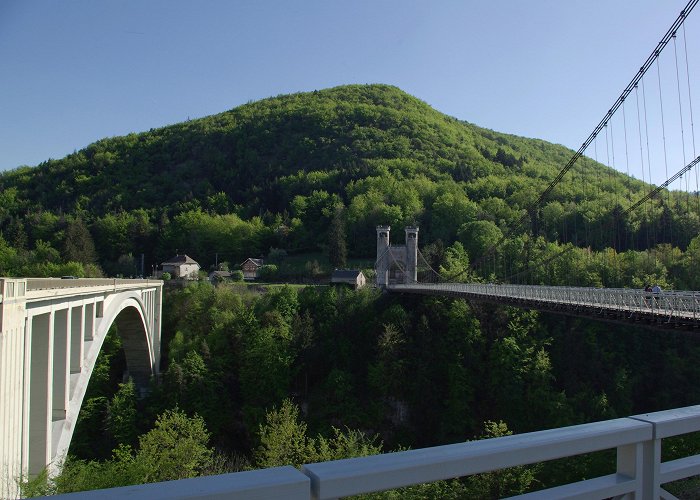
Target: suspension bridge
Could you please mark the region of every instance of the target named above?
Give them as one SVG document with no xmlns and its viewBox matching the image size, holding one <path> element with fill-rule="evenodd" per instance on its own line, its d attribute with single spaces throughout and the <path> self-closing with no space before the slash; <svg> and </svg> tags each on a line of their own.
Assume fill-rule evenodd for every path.
<svg viewBox="0 0 700 500">
<path fill-rule="evenodd" d="M 659 329 L 698 329 L 700 325 L 700 292 L 671 290 L 655 292 L 635 289 L 481 283 L 461 283 L 439 282 L 442 277 L 430 267 L 418 248 L 418 227 L 406 227 L 406 245 L 389 245 L 390 226 L 377 226 L 377 258 L 376 265 L 377 285 L 389 292 L 449 296 L 467 299 L 528 308 L 576 316 L 589 317 L 606 321 L 632 323 Z M 419 281 L 419 276 L 426 277 L 424 282 Z"/>
<path fill-rule="evenodd" d="M 484 212 L 461 227 L 458 237 L 467 245 L 476 240 L 468 255 L 471 264 L 455 269 L 444 268 L 445 252 L 431 250 L 426 258 L 418 248 L 418 226 L 405 227 L 405 245 L 390 245 L 390 225 L 377 226 L 376 285 L 389 292 L 454 296 L 469 299 L 665 329 L 697 330 L 700 325 L 700 292 L 687 289 L 649 291 L 643 283 L 651 285 L 660 281 L 685 288 L 700 287 L 700 187 L 694 126 L 692 73 L 684 21 L 699 0 L 690 1 L 589 136 L 542 192 L 516 210 L 517 215 L 506 221 Z M 596 265 L 604 269 L 598 283 L 588 275 Z M 668 179 L 656 187 L 652 178 Z M 673 164 L 682 166 L 671 175 Z M 627 266 L 627 277 L 619 268 Z"/>
</svg>

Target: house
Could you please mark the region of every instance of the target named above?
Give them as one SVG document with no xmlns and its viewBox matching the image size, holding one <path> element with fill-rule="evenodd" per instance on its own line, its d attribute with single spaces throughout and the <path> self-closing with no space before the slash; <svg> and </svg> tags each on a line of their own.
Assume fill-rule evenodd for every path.
<svg viewBox="0 0 700 500">
<path fill-rule="evenodd" d="M 258 258 L 258 259 L 251 258 L 247 258 L 240 266 L 244 276 L 244 280 L 252 280 L 257 278 L 259 270 L 263 265 L 263 259 Z"/>
<path fill-rule="evenodd" d="M 211 283 L 218 283 L 231 280 L 232 274 L 228 271 L 217 270 L 210 273 L 208 277 Z"/>
<path fill-rule="evenodd" d="M 178 255 L 161 264 L 161 274 L 167 272 L 174 278 L 191 279 L 197 279 L 200 268 L 199 264 L 189 256 L 185 255 Z"/>
<path fill-rule="evenodd" d="M 335 269 L 331 276 L 331 284 L 347 284 L 356 289 L 362 288 L 366 283 L 366 279 L 361 270 L 349 270 L 341 269 L 343 270 Z"/>
</svg>

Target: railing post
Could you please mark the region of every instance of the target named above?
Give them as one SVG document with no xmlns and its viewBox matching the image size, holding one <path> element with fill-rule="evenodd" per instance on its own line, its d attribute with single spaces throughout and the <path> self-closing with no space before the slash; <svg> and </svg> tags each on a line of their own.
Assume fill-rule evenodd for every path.
<svg viewBox="0 0 700 500">
<path fill-rule="evenodd" d="M 618 447 L 617 450 L 617 473 L 636 479 L 636 486 L 634 495 L 634 499 L 653 500 L 659 499 L 661 490 L 659 481 L 660 475 L 660 466 L 661 448 L 660 439 L 652 439 L 644 442 Z"/>
</svg>

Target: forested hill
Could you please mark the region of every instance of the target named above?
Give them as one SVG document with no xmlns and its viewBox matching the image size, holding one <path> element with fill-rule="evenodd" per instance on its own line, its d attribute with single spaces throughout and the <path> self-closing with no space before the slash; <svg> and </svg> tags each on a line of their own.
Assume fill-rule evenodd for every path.
<svg viewBox="0 0 700 500">
<path fill-rule="evenodd" d="M 408 223 L 420 224 L 423 244 L 440 240 L 447 245 L 457 240 L 465 224 L 479 224 L 478 229 L 491 237 L 511 226 L 570 158 L 572 150 L 538 140 L 502 134 L 448 117 L 397 88 L 384 85 L 350 85 L 325 90 L 268 98 L 216 115 L 145 132 L 101 140 L 62 159 L 47 161 L 34 168 L 23 167 L 0 175 L 0 243 L 17 251 L 15 260 L 0 255 L 0 272 L 19 269 L 34 274 L 48 271 L 27 268 L 27 252 L 38 251 L 55 259 L 98 263 L 108 274 L 117 272 L 119 258 L 144 253 L 148 267 L 172 255 L 176 249 L 186 252 L 206 266 L 213 263 L 215 252 L 227 252 L 231 261 L 268 253 L 271 248 L 308 251 L 325 248 L 333 217 L 341 218 L 350 255 L 371 256 L 374 250 L 374 225 L 385 222 L 399 228 Z M 604 234 L 563 234 L 561 228 L 606 222 L 615 205 L 629 203 L 630 191 L 643 190 L 643 184 L 590 161 L 577 165 L 563 186 L 555 190 L 540 214 L 542 236 L 600 249 L 609 245 Z M 646 219 L 625 221 L 641 235 L 642 227 L 662 226 L 667 218 L 679 216 L 662 208 L 642 214 Z M 675 233 L 676 244 L 684 248 L 697 231 L 688 226 L 687 234 Z M 83 252 L 93 238 L 97 253 Z"/>
<path fill-rule="evenodd" d="M 465 182 L 472 185 L 475 198 L 505 194 L 502 181 L 487 191 L 484 180 L 487 176 L 528 177 L 527 183 L 538 177 L 551 177 L 571 155 L 571 151 L 536 140 L 526 140 L 485 130 L 439 113 L 423 102 L 393 87 L 381 85 L 351 85 L 315 92 L 275 97 L 248 104 L 220 114 L 141 133 L 101 140 L 60 160 L 50 160 L 34 168 L 23 168 L 2 176 L 2 187 L 18 186 L 22 196 L 50 210 L 72 211 L 77 205 L 99 216 L 116 210 L 165 208 L 176 210 L 177 205 L 194 199 L 203 200 L 223 190 L 230 203 L 245 206 L 249 216 L 268 211 L 275 213 L 288 209 L 294 195 L 308 195 L 313 189 L 321 189 L 340 196 L 347 204 L 356 192 L 345 188 L 349 183 L 390 173 L 399 180 L 423 176 L 434 182 L 446 181 Z"/>
</svg>

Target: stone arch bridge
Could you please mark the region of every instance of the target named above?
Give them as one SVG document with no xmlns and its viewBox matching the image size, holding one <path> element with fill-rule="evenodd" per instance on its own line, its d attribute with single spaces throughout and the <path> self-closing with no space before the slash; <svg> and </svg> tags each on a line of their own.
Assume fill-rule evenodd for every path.
<svg viewBox="0 0 700 500">
<path fill-rule="evenodd" d="M 117 327 L 126 356 L 128 374 L 140 390 L 145 390 L 152 375 L 157 375 L 160 359 L 162 281 L 110 279 L 18 279 L 0 278 L 0 497 L 16 496 L 16 478 L 35 475 L 48 466 L 50 470 L 66 456 L 89 379 L 107 332 L 114 323 Z"/>
</svg>

